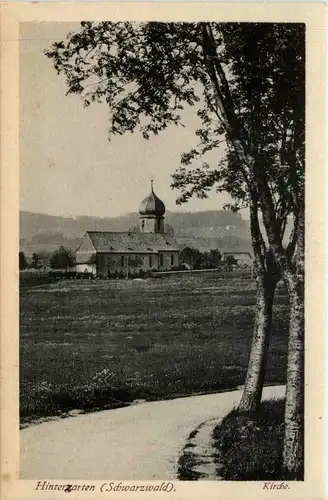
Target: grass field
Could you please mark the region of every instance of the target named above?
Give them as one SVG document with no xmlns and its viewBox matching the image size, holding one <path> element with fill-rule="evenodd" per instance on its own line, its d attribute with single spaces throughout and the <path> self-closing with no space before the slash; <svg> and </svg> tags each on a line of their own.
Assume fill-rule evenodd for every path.
<svg viewBox="0 0 328 500">
<path fill-rule="evenodd" d="M 20 360 L 21 368 L 20 409 L 22 422 L 27 422 L 42 416 L 62 414 L 72 409 L 92 410 L 113 407 L 138 399 L 162 399 L 199 392 L 215 391 L 236 387 L 244 382 L 252 334 L 255 297 L 255 281 L 248 279 L 198 275 L 140 281 L 66 281 L 59 281 L 20 291 Z M 272 383 L 284 382 L 285 376 L 288 311 L 286 290 L 279 288 L 276 298 L 274 327 L 266 381 Z"/>
<path fill-rule="evenodd" d="M 49 283 L 56 281 L 56 277 L 49 276 L 49 272 L 45 271 L 35 270 L 23 270 L 25 271 L 20 271 L 19 276 L 19 284 L 20 288 L 29 288 L 33 286 L 37 286 Z"/>
</svg>

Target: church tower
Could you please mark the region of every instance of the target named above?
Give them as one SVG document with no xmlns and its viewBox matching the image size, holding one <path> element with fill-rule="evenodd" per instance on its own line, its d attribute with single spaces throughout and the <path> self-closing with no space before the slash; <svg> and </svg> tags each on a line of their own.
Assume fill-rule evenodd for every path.
<svg viewBox="0 0 328 500">
<path fill-rule="evenodd" d="M 163 202 L 158 198 L 154 191 L 153 186 L 153 181 L 151 181 L 151 191 L 149 195 L 142 201 L 139 208 L 140 218 L 140 232 L 145 233 L 164 233 L 164 220 L 165 206 Z"/>
</svg>

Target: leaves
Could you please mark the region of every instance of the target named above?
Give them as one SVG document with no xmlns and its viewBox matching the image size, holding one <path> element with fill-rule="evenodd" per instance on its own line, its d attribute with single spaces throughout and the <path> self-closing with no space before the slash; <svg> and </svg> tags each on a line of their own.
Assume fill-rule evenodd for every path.
<svg viewBox="0 0 328 500">
<path fill-rule="evenodd" d="M 305 139 L 305 26 L 297 23 L 226 23 L 96 22 L 83 21 L 79 32 L 69 34 L 66 40 L 54 43 L 46 54 L 52 61 L 57 72 L 65 74 L 68 92 L 81 95 L 85 108 L 96 102 L 104 102 L 110 109 L 109 134 L 122 134 L 139 130 L 145 139 L 158 134 L 170 125 L 183 125 L 183 109 L 193 106 L 200 123 L 195 136 L 195 146 L 181 156 L 181 165 L 172 176 L 172 187 L 181 191 L 176 203 L 184 203 L 194 196 L 205 199 L 213 185 L 217 192 L 226 191 L 234 201 L 234 209 L 250 204 L 250 192 L 256 193 L 255 210 L 264 210 L 263 183 L 267 188 L 267 198 L 272 206 L 274 217 L 272 223 L 282 239 L 287 217 L 298 210 L 304 177 Z M 216 162 L 208 161 L 208 153 L 220 150 L 220 159 Z"/>
<path fill-rule="evenodd" d="M 86 106 L 93 102 L 106 102 L 111 109 L 110 133 L 122 134 L 127 131 L 133 131 L 138 125 L 145 138 L 158 133 L 171 123 L 177 124 L 181 121 L 180 111 L 183 107 L 182 103 L 192 105 L 198 101 L 199 97 L 190 83 L 197 71 L 200 62 L 193 38 L 194 25 L 180 23 L 147 23 L 135 24 L 126 22 L 116 23 L 109 22 L 99 23 L 83 22 L 79 33 L 71 34 L 65 42 L 55 43 L 46 55 L 51 58 L 57 71 L 65 74 L 69 93 L 81 94 Z"/>
<path fill-rule="evenodd" d="M 51 256 L 50 261 L 50 265 L 52 269 L 66 269 L 69 267 L 73 267 L 75 264 L 75 257 L 71 249 L 60 246 L 59 249 L 54 251 Z"/>
</svg>

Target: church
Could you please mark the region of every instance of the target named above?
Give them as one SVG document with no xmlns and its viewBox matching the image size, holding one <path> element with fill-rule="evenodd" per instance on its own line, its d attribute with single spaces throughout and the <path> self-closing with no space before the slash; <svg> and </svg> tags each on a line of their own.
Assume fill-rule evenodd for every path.
<svg viewBox="0 0 328 500">
<path fill-rule="evenodd" d="M 139 208 L 140 232 L 124 232 L 90 231 L 86 232 L 76 253 L 76 273 L 89 273 L 96 277 L 105 278 L 119 274 L 126 276 L 137 274 L 141 271 L 156 270 L 171 270 L 179 265 L 179 249 L 176 240 L 164 231 L 164 223 L 165 205 L 154 192 L 153 181 L 151 181 L 151 190 L 149 194 L 141 203 Z"/>
</svg>

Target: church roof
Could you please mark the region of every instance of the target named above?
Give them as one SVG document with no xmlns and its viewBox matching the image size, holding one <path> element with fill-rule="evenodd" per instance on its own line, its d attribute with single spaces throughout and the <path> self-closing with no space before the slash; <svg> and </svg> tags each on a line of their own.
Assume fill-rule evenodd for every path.
<svg viewBox="0 0 328 500">
<path fill-rule="evenodd" d="M 179 248 L 174 238 L 168 234 L 152 233 L 121 232 L 86 231 L 96 251 L 100 253 L 156 253 L 159 251 L 178 251 Z"/>
<path fill-rule="evenodd" d="M 149 195 L 142 201 L 139 207 L 139 211 L 140 215 L 147 216 L 151 216 L 162 217 L 165 212 L 165 205 L 155 193 L 153 187 L 153 181 L 151 181 L 151 191 Z"/>
</svg>

